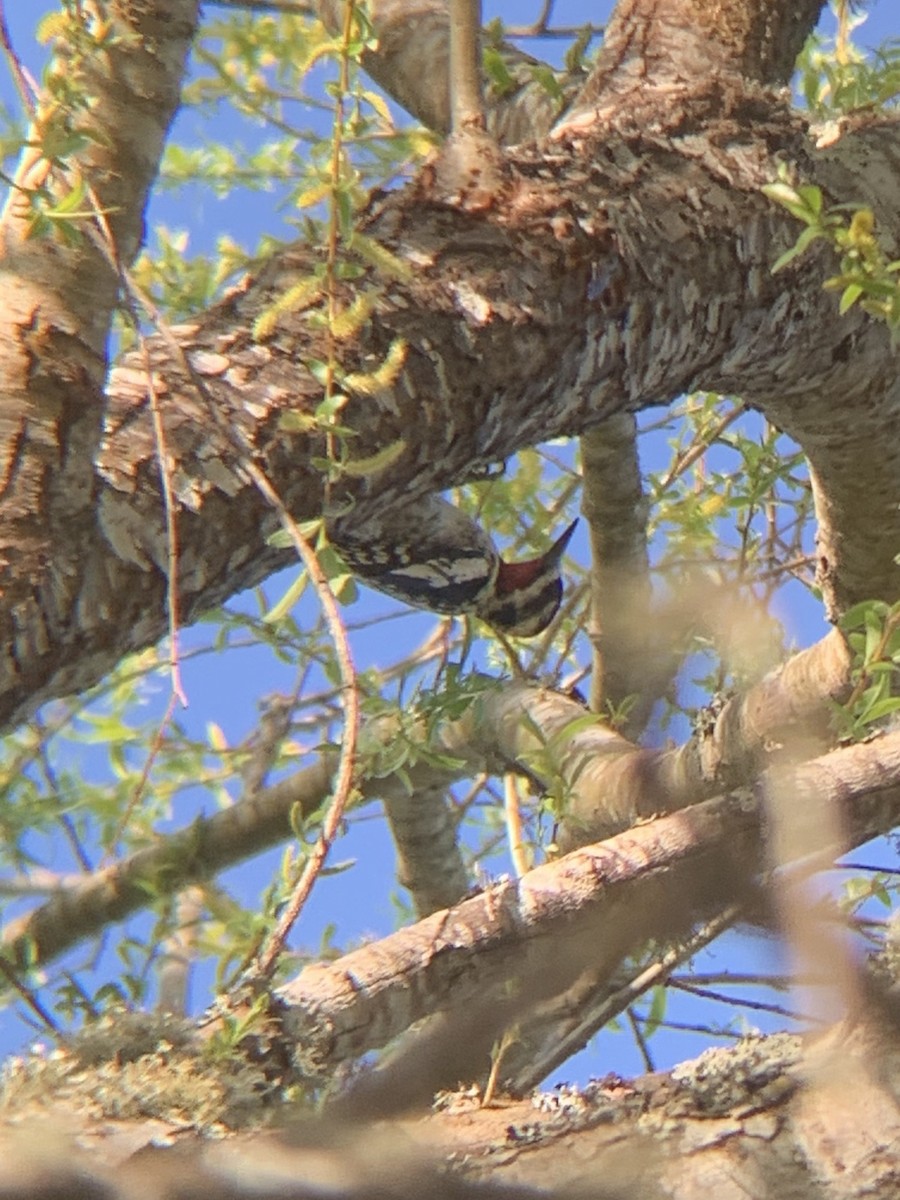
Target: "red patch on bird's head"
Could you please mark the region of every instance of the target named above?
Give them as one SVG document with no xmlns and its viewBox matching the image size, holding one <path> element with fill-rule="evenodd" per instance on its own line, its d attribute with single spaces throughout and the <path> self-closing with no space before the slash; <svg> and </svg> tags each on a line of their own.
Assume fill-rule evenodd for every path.
<svg viewBox="0 0 900 1200">
<path fill-rule="evenodd" d="M 578 523 L 576 519 L 544 554 L 534 559 L 511 563 L 501 560 L 495 584 L 496 594 L 504 595 L 525 589 L 550 567 L 554 567 L 558 565 Z"/>
<path fill-rule="evenodd" d="M 495 592 L 499 595 L 506 595 L 525 588 L 542 572 L 544 562 L 543 557 L 531 560 L 516 562 L 500 562 L 495 583 Z"/>
</svg>

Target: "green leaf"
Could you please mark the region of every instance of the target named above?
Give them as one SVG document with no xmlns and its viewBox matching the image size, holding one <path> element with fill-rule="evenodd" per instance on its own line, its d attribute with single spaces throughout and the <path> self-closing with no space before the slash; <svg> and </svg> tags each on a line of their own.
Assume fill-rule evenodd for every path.
<svg viewBox="0 0 900 1200">
<path fill-rule="evenodd" d="M 509 71 L 503 54 L 493 46 L 485 46 L 482 55 L 485 72 L 490 83 L 497 94 L 502 96 L 515 89 L 515 80 Z"/>
<path fill-rule="evenodd" d="M 848 311 L 857 300 L 863 294 L 864 288 L 858 284 L 851 284 L 846 287 L 842 293 L 839 305 L 839 311 L 841 315 Z"/>
<path fill-rule="evenodd" d="M 264 618 L 266 624 L 278 624 L 297 604 L 305 591 L 309 580 L 305 570 L 298 574 L 295 580 L 289 586 L 280 599 L 269 609 Z"/>
<path fill-rule="evenodd" d="M 345 460 L 340 464 L 340 468 L 343 473 L 355 478 L 361 478 L 374 475 L 385 471 L 402 457 L 407 447 L 406 439 L 400 439 L 386 446 L 379 451 L 367 457 L 353 460 Z"/>
</svg>

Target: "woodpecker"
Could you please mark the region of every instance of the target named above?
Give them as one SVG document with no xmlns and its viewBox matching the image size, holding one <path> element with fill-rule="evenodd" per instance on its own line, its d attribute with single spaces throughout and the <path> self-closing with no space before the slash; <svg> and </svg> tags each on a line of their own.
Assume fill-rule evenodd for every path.
<svg viewBox="0 0 900 1200">
<path fill-rule="evenodd" d="M 534 559 L 518 562 L 507 562 L 498 556 L 498 564 L 492 587 L 473 609 L 477 615 L 498 630 L 519 637 L 534 637 L 546 630 L 559 608 L 564 593 L 560 565 L 562 557 L 578 523 L 574 520 L 545 553 Z"/>
<path fill-rule="evenodd" d="M 393 513 L 361 525 L 332 527 L 330 537 L 356 575 L 370 585 L 414 606 L 449 615 L 473 613 L 501 632 L 520 637 L 535 637 L 546 629 L 559 608 L 563 591 L 560 562 L 578 521 L 572 523 L 542 556 L 522 562 L 505 562 L 482 529 L 458 509 L 434 496 L 409 506 L 402 514 Z"/>
</svg>

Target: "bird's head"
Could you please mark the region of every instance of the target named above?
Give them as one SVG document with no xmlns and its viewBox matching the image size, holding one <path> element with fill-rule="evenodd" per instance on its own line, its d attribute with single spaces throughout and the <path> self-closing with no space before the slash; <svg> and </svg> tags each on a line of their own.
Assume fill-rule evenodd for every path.
<svg viewBox="0 0 900 1200">
<path fill-rule="evenodd" d="M 577 524 L 575 520 L 544 554 L 534 559 L 520 562 L 500 562 L 493 586 L 489 594 L 479 600 L 476 610 L 478 616 L 501 632 L 520 637 L 535 637 L 545 630 L 559 609 L 563 592 L 560 562 Z"/>
</svg>

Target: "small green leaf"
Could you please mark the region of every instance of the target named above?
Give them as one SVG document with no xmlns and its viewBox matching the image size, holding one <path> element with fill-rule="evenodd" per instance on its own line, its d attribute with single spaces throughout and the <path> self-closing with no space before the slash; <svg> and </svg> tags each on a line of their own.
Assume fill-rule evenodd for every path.
<svg viewBox="0 0 900 1200">
<path fill-rule="evenodd" d="M 858 284 L 850 284 L 844 290 L 841 296 L 839 307 L 839 313 L 842 315 L 850 309 L 856 301 L 863 293 L 863 288 Z"/>
<path fill-rule="evenodd" d="M 309 577 L 305 570 L 298 574 L 297 578 L 291 583 L 282 596 L 269 610 L 264 617 L 264 621 L 268 624 L 278 624 L 292 610 L 302 597 L 308 583 Z"/>
<path fill-rule="evenodd" d="M 492 86 L 497 93 L 502 96 L 515 89 L 515 81 L 508 68 L 502 53 L 494 47 L 486 46 L 482 55 L 485 72 Z"/>
<path fill-rule="evenodd" d="M 382 472 L 399 460 L 405 451 L 407 446 L 405 439 L 398 439 L 374 454 L 363 458 L 345 461 L 340 464 L 342 472 L 354 478 L 361 478 Z"/>
</svg>

